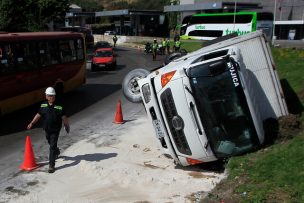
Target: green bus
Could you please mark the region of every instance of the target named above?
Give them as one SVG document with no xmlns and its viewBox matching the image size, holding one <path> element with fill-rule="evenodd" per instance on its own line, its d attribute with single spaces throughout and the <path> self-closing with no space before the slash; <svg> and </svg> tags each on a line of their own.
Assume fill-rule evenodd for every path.
<svg viewBox="0 0 304 203">
<path fill-rule="evenodd" d="M 235 13 L 207 13 L 195 14 L 191 16 L 186 16 L 183 21 L 180 31 L 180 35 L 181 39 L 193 39 L 210 40 L 236 32 L 238 35 L 242 35 L 258 30 L 263 30 L 266 36 L 270 38 L 272 34 L 273 21 L 273 17 L 272 13 L 244 12 L 237 12 Z"/>
</svg>

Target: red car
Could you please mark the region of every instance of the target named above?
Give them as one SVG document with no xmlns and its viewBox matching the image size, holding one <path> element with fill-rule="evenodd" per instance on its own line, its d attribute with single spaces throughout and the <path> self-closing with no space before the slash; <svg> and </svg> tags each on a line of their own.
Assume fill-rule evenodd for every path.
<svg viewBox="0 0 304 203">
<path fill-rule="evenodd" d="M 99 69 L 106 69 L 110 68 L 111 69 L 115 69 L 116 67 L 116 57 L 114 53 L 113 48 L 100 48 L 95 50 L 93 56 L 91 66 L 91 71 L 95 71 Z"/>
</svg>

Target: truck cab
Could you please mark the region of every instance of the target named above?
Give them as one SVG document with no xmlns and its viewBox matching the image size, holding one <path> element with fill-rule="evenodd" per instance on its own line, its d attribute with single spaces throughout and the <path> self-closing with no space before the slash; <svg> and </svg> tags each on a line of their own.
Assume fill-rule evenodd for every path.
<svg viewBox="0 0 304 203">
<path fill-rule="evenodd" d="M 263 141 L 263 131 L 257 119 L 253 108 L 246 98 L 250 94 L 243 92 L 247 90 L 245 82 L 242 78 L 242 69 L 237 62 L 240 57 L 239 51 L 236 46 L 220 50 L 189 58 L 178 64 L 169 64 L 163 68 L 155 71 L 145 78 L 138 81 L 142 93 L 143 101 L 149 117 L 154 127 L 156 136 L 166 154 L 170 155 L 178 163 L 182 165 L 189 165 L 198 163 L 207 162 L 240 154 L 256 149 Z"/>
</svg>

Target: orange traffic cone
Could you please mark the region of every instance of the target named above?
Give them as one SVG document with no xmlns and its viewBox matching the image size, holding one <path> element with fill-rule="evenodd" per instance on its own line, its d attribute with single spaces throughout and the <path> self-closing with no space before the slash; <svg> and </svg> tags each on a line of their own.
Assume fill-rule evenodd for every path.
<svg viewBox="0 0 304 203">
<path fill-rule="evenodd" d="M 122 113 L 121 108 L 121 104 L 120 99 L 117 104 L 116 111 L 116 113 L 115 118 L 113 122 L 117 124 L 123 124 L 124 122 Z"/>
<path fill-rule="evenodd" d="M 30 171 L 39 167 L 39 165 L 37 165 L 35 160 L 34 153 L 32 148 L 31 141 L 29 136 L 27 136 L 26 139 L 25 150 L 24 157 L 24 161 L 22 165 L 20 165 L 20 168 L 27 171 Z"/>
</svg>

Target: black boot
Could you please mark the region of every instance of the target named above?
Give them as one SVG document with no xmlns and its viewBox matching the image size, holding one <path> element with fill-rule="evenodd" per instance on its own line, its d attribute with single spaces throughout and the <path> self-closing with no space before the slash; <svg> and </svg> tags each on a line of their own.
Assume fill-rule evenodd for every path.
<svg viewBox="0 0 304 203">
<path fill-rule="evenodd" d="M 54 173 L 55 171 L 55 166 L 49 166 L 48 173 Z"/>
</svg>

